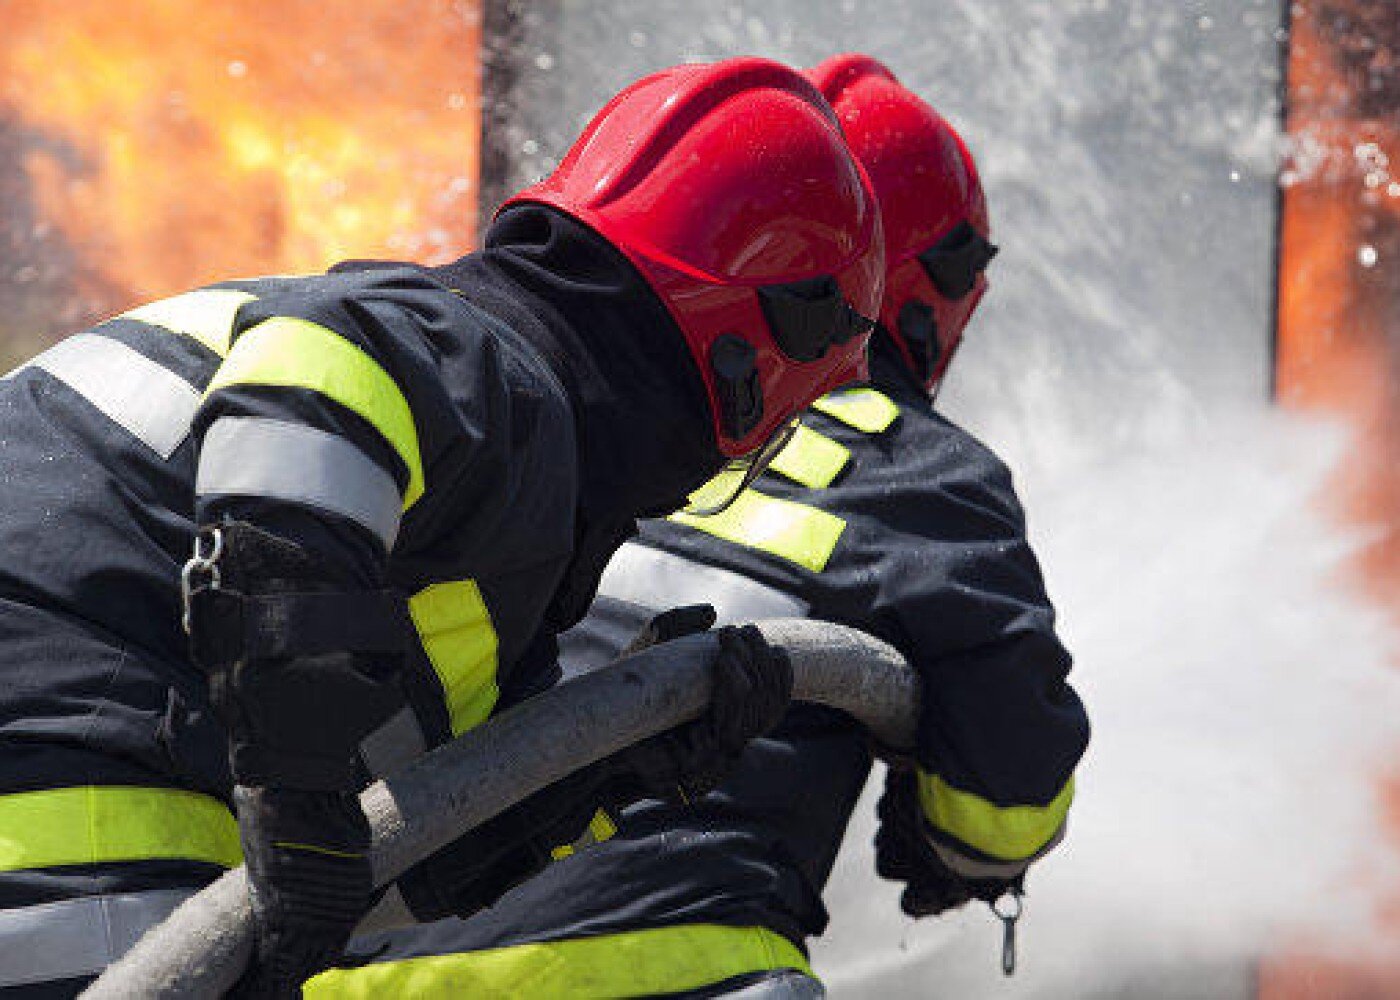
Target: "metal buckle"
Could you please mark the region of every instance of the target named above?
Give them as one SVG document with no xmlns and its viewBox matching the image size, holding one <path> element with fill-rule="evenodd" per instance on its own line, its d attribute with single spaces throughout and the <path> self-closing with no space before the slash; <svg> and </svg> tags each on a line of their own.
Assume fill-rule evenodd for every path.
<svg viewBox="0 0 1400 1000">
<path fill-rule="evenodd" d="M 193 555 L 183 565 L 180 577 L 180 585 L 182 609 L 182 625 L 187 636 L 192 634 L 191 602 L 194 594 L 202 590 L 219 590 L 221 583 L 221 574 L 217 564 L 223 552 L 223 538 L 221 528 L 213 527 L 200 530 L 195 537 Z M 204 551 L 204 542 L 207 536 L 210 542 L 210 548 L 207 556 Z"/>
<path fill-rule="evenodd" d="M 1002 969 L 1004 976 L 1013 976 L 1016 969 L 1016 925 L 1023 912 L 1024 906 L 1022 894 L 1015 888 L 1009 890 L 997 899 L 988 904 L 994 914 L 1003 924 Z"/>
</svg>

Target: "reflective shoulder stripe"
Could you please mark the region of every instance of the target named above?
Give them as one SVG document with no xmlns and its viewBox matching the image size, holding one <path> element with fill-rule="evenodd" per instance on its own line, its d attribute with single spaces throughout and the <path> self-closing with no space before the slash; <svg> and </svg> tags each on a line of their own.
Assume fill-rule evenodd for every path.
<svg viewBox="0 0 1400 1000">
<path fill-rule="evenodd" d="M 200 399 L 198 391 L 181 377 L 132 348 L 113 339 L 93 333 L 84 333 L 68 338 L 33 359 L 28 365 L 43 370 L 70 387 L 114 422 L 165 459 L 169 458 L 187 436 Z"/>
<path fill-rule="evenodd" d="M 453 736 L 458 735 L 479 724 L 489 716 L 499 696 L 497 684 L 497 633 L 475 580 L 435 583 L 410 598 L 410 612 L 425 651 L 443 687 Z"/>
<path fill-rule="evenodd" d="M 222 417 L 213 423 L 205 435 L 198 462 L 195 490 L 198 496 L 244 496 L 272 498 L 315 507 L 353 520 L 377 536 L 391 551 L 402 515 L 399 488 L 390 474 L 349 441 L 312 427 L 273 419 L 249 417 Z"/>
<path fill-rule="evenodd" d="M 646 545 L 629 542 L 620 547 L 604 571 L 599 588 L 600 595 L 657 610 L 692 604 L 709 603 L 715 607 L 719 625 L 775 617 L 804 617 L 808 609 L 807 603 L 794 595 L 766 586 L 744 575 L 693 561 L 682 556 Z"/>
<path fill-rule="evenodd" d="M 511 996 L 592 998 L 665 995 L 699 989 L 750 973 L 787 968 L 811 976 L 809 962 L 791 942 L 766 928 L 690 924 L 452 954 L 429 956 L 328 971 L 305 983 L 306 1000 L 392 997 Z"/>
<path fill-rule="evenodd" d="M 812 404 L 812 409 L 865 433 L 874 434 L 881 433 L 890 427 L 899 416 L 898 405 L 881 392 L 870 387 L 859 387 L 851 389 L 839 390 L 825 395 Z"/>
<path fill-rule="evenodd" d="M 142 892 L 92 896 L 0 910 L 0 988 L 78 978 L 96 974 L 127 953 L 146 932 L 163 921 L 175 908 L 195 893 L 193 889 L 167 889 Z"/>
<path fill-rule="evenodd" d="M 193 338 L 221 357 L 228 353 L 232 325 L 238 308 L 257 297 L 247 292 L 228 289 L 205 289 L 193 291 L 147 304 L 122 314 L 119 318 L 132 319 Z"/>
<path fill-rule="evenodd" d="M 828 487 L 849 463 L 852 454 L 844 445 L 805 426 L 800 426 L 792 439 L 770 463 L 770 469 L 801 485 L 814 489 Z"/>
<path fill-rule="evenodd" d="M 229 809 L 215 798 L 184 790 L 122 786 L 83 786 L 0 795 L 0 872 L 65 865 L 161 859 L 176 859 L 206 862 L 232 868 L 242 859 L 237 823 Z"/>
<path fill-rule="evenodd" d="M 388 373 L 362 349 L 326 327 L 293 317 L 274 317 L 241 334 L 208 387 L 208 392 L 234 385 L 274 385 L 309 389 L 326 396 L 370 422 L 396 451 L 409 471 L 409 481 L 402 505 L 407 510 L 424 492 L 424 476 L 416 426 L 407 399 Z"/>
<path fill-rule="evenodd" d="M 924 814 L 933 826 L 990 857 L 1007 861 L 1022 861 L 1034 856 L 1048 845 L 1064 823 L 1074 794 L 1074 781 L 1072 777 L 1051 802 L 1043 806 L 1023 805 L 1000 807 L 977 795 L 954 788 L 938 776 L 919 771 L 918 790 Z"/>
<path fill-rule="evenodd" d="M 794 502 L 768 496 L 751 489 L 741 494 L 728 509 L 718 514 L 702 516 L 679 513 L 671 516 L 671 520 L 735 543 L 758 549 L 788 560 L 815 572 L 823 571 L 847 523 L 843 519 L 823 510 Z"/>
</svg>

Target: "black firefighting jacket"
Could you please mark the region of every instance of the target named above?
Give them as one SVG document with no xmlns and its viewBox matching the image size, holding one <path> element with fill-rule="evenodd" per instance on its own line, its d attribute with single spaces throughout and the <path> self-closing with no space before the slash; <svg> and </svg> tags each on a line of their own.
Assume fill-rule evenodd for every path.
<svg viewBox="0 0 1400 1000">
<path fill-rule="evenodd" d="M 381 773 L 557 679 L 554 636 L 587 608 L 601 568 L 639 514 L 672 508 L 719 464 L 700 380 L 670 316 L 625 259 L 592 232 L 550 209 L 523 205 L 504 214 L 488 235 L 487 249 L 443 268 L 351 263 L 322 276 L 230 281 L 144 306 L 62 341 L 0 382 L 0 909 L 71 895 L 200 884 L 239 859 L 224 731 L 212 716 L 204 679 L 186 653 L 178 585 L 197 525 L 230 513 L 309 546 L 366 586 L 387 585 L 407 595 L 413 630 L 407 675 L 411 706 L 360 744 L 366 773 Z"/>
<path fill-rule="evenodd" d="M 589 617 L 562 642 L 568 668 L 587 671 L 611 660 L 656 609 L 703 601 L 715 604 L 722 622 L 799 615 L 847 623 L 895 644 L 921 674 L 925 692 L 916 754 L 924 816 L 947 864 L 971 876 L 1017 872 L 1060 837 L 1089 730 L 1084 708 L 1065 680 L 1071 659 L 1055 635 L 1054 619 L 1008 470 L 984 445 L 937 413 L 885 344 L 874 355 L 872 386 L 833 393 L 818 403 L 799 434 L 755 487 L 721 515 L 649 521 L 611 563 Z M 568 988 L 611 984 L 617 991 L 675 993 L 807 965 L 797 949 L 827 924 L 821 893 L 872 762 L 867 738 L 848 717 L 816 706 L 795 706 L 780 729 L 750 746 L 739 769 L 722 788 L 688 809 L 647 802 L 624 811 L 615 835 L 559 861 L 472 920 L 447 922 L 358 945 L 376 964 L 327 975 L 310 995 L 367 996 L 410 986 L 421 996 L 437 996 L 445 984 L 502 989 L 525 981 Z"/>
</svg>

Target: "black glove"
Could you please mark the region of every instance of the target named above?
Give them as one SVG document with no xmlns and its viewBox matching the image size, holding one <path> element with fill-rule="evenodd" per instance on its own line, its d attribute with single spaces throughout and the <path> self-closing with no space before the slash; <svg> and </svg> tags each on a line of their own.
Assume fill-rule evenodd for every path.
<svg viewBox="0 0 1400 1000">
<path fill-rule="evenodd" d="M 373 902 L 368 850 L 369 830 L 355 794 L 366 779 L 357 754 L 361 741 L 404 706 L 398 674 L 411 628 L 404 599 L 391 591 L 356 589 L 356 582 L 304 547 L 243 522 L 230 521 L 202 530 L 195 558 L 186 566 L 187 611 L 193 658 L 209 675 L 211 701 L 228 729 L 235 800 L 253 900 L 257 963 L 245 978 L 245 995 L 259 997 L 297 996 L 301 982 L 335 960 L 354 927 Z"/>
<path fill-rule="evenodd" d="M 717 618 L 715 608 L 708 603 L 676 607 L 660 612 L 651 617 L 633 639 L 618 655 L 619 659 L 628 657 L 651 647 L 689 635 L 703 633 L 713 627 Z"/>
<path fill-rule="evenodd" d="M 700 797 L 717 786 L 735 765 L 750 739 L 771 729 L 783 716 L 791 689 L 791 669 L 784 653 L 768 645 L 756 628 L 750 627 L 720 629 L 711 708 L 703 717 L 584 768 L 551 785 L 479 827 L 417 865 L 398 880 L 400 891 L 417 920 L 424 921 L 451 915 L 466 917 L 495 902 L 502 894 L 539 872 L 551 859 L 555 848 L 577 841 L 599 810 L 614 815 L 633 802 L 647 798 L 683 799 Z M 714 623 L 714 609 L 707 604 L 673 609 L 654 616 L 624 652 L 624 656 L 685 635 L 706 631 Z"/>
<path fill-rule="evenodd" d="M 243 1000 L 279 1000 L 299 996 L 303 981 L 336 962 L 355 926 L 375 901 L 369 857 L 370 829 L 354 793 L 280 790 L 236 786 L 235 799 L 257 933 L 254 960 L 232 993 Z"/>
<path fill-rule="evenodd" d="M 464 835 L 401 875 L 397 884 L 407 906 L 420 923 L 455 915 L 464 919 L 496 902 L 503 894 L 540 872 L 551 861 L 554 849 L 580 839 L 593 817 L 614 798 L 605 789 L 610 775 L 605 767 L 593 764 L 545 788 Z"/>
<path fill-rule="evenodd" d="M 755 626 L 725 626 L 715 633 L 720 648 L 713 664 L 713 681 L 710 708 L 697 719 L 640 743 L 606 760 L 614 775 L 611 787 L 617 799 L 657 798 L 682 802 L 692 801 L 715 789 L 733 771 L 749 741 L 772 730 L 782 720 L 789 703 L 793 682 L 790 662 L 782 648 L 771 646 Z M 708 604 L 674 609 L 655 617 L 627 649 L 631 652 L 693 632 L 703 631 L 715 619 L 713 610 Z"/>
<path fill-rule="evenodd" d="M 918 798 L 915 771 L 911 768 L 892 768 L 887 773 L 885 789 L 877 807 L 879 825 L 875 839 L 877 873 L 883 878 L 907 883 L 899 904 L 905 913 L 916 918 L 938 914 L 961 906 L 974 898 L 991 904 L 1008 892 L 1020 893 L 1024 875 L 1007 878 L 968 879 L 954 872 L 945 864 L 933 847 Z"/>
</svg>

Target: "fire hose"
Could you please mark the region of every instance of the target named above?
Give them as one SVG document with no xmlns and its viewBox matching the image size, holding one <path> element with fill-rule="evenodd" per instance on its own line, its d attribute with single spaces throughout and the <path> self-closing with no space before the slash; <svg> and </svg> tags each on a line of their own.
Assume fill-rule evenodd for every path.
<svg viewBox="0 0 1400 1000">
<path fill-rule="evenodd" d="M 376 885 L 387 885 L 412 865 L 545 786 L 586 765 L 698 716 L 709 702 L 710 664 L 717 650 L 714 636 L 701 634 L 655 646 L 523 702 L 367 788 L 360 798 L 373 833 L 371 853 Z M 240 978 L 252 954 L 253 923 L 244 869 L 233 869 L 179 907 L 82 994 L 94 1000 L 140 997 L 181 998 L 221 996 Z M 918 679 L 894 648 L 861 632 L 836 624 L 796 619 L 756 622 L 768 640 L 785 648 L 793 665 L 795 699 L 839 708 L 860 722 L 884 745 L 898 750 L 912 744 L 918 705 Z"/>
</svg>

